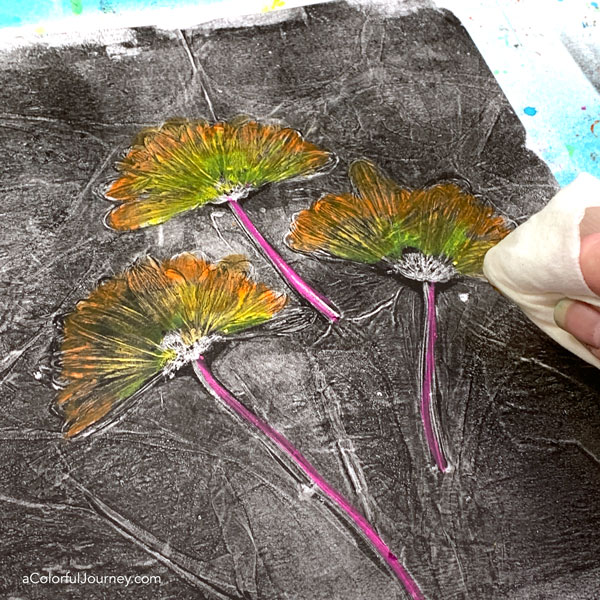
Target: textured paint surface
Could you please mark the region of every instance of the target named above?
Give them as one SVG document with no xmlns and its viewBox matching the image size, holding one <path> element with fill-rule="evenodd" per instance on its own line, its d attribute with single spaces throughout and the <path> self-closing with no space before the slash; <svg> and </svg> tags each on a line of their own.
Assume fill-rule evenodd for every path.
<svg viewBox="0 0 600 600">
<path fill-rule="evenodd" d="M 398 560 L 398 559 L 360 512 L 355 509 L 341 494 L 331 487 L 298 450 L 294 445 L 278 432 L 258 418 L 234 397 L 216 380 L 207 366 L 202 356 L 194 363 L 194 369 L 207 391 L 231 410 L 248 424 L 255 428 L 266 437 L 292 461 L 300 471 L 305 474 L 312 485 L 319 489 L 323 496 L 331 502 L 334 508 L 340 510 L 347 520 L 355 525 L 359 532 L 366 537 L 376 550 L 384 562 L 399 580 L 407 594 L 414 600 L 425 600 L 418 585 Z M 338 557 L 334 554 L 331 561 L 335 561 Z M 319 595 L 319 590 L 315 589 L 314 593 Z"/>
<path fill-rule="evenodd" d="M 147 252 L 163 258 L 184 250 L 209 249 L 214 258 L 238 252 L 253 256 L 253 248 L 227 211 L 210 206 L 212 220 L 189 212 L 160 226 L 118 235 L 101 225 L 107 206 L 90 193 L 136 130 L 176 115 L 207 118 L 204 85 L 220 118 L 241 113 L 278 118 L 342 157 L 342 165 L 324 178 L 269 187 L 248 206 L 249 215 L 299 273 L 336 302 L 345 315 L 359 315 L 397 292 L 397 282 L 351 265 L 327 264 L 287 251 L 282 240 L 292 214 L 307 207 L 326 190 L 349 190 L 348 162 L 367 155 L 398 181 L 416 188 L 451 172 L 463 176 L 502 213 L 518 222 L 545 204 L 558 186 L 539 158 L 524 149 L 524 130 L 462 27 L 448 14 L 427 9 L 401 16 L 331 4 L 290 13 L 287 20 L 250 29 L 213 25 L 171 36 L 144 29 L 133 32 L 129 54 L 112 55 L 99 45 L 61 49 L 22 49 L 1 56 L 3 233 L 2 240 L 2 384 L 0 500 L 2 511 L 0 595 L 29 598 L 166 600 L 172 598 L 403 600 L 396 584 L 367 546 L 247 430 L 218 408 L 184 370 L 166 384 L 154 387 L 125 420 L 103 434 L 70 443 L 61 439 L 60 422 L 46 410 L 54 392 L 36 378 L 47 353 L 55 315 L 69 310 L 105 276 L 113 275 Z M 257 414 L 286 435 L 311 463 L 365 514 L 419 582 L 428 600 L 591 600 L 600 596 L 600 443 L 599 374 L 551 342 L 484 282 L 466 279 L 437 287 L 439 389 L 444 401 L 440 418 L 455 470 L 444 477 L 432 471 L 419 418 L 419 345 L 423 315 L 420 286 L 404 285 L 393 309 L 356 323 L 350 321 L 320 341 L 326 325 L 317 323 L 297 334 L 249 340 L 213 357 L 215 376 Z M 21 578 L 42 569 L 93 574 L 161 575 L 161 586 L 26 586 Z M 257 279 L 280 291 L 278 275 L 263 261 L 254 260 Z"/>
</svg>

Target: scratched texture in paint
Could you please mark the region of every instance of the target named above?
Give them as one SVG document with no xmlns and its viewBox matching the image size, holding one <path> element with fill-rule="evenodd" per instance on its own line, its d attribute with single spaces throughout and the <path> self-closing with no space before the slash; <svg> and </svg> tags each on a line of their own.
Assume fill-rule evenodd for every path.
<svg viewBox="0 0 600 600">
<path fill-rule="evenodd" d="M 340 155 L 340 166 L 328 176 L 265 189 L 246 207 L 257 224 L 295 268 L 349 316 L 361 314 L 398 291 L 396 280 L 349 265 L 324 263 L 288 251 L 281 242 L 292 214 L 310 205 L 324 190 L 350 190 L 346 169 L 352 158 L 369 157 L 402 184 L 415 187 L 458 173 L 505 215 L 518 221 L 541 207 L 558 188 L 546 166 L 524 147 L 524 131 L 465 31 L 450 14 L 426 8 L 407 14 L 383 14 L 338 3 L 289 12 L 285 21 L 245 27 L 214 23 L 182 34 L 135 30 L 136 55 L 108 53 L 102 46 L 21 49 L 2 55 L 0 76 L 3 215 L 2 355 L 24 347 L 22 358 L 2 374 L 0 502 L 3 508 L 0 589 L 5 597 L 164 600 L 174 598 L 401 600 L 403 593 L 362 540 L 281 465 L 249 431 L 218 408 L 185 371 L 152 391 L 115 428 L 74 444 L 60 440 L 60 422 L 46 410 L 55 393 L 36 379 L 52 333 L 53 314 L 68 310 L 104 276 L 114 274 L 148 251 L 163 258 L 183 250 L 203 249 L 214 257 L 254 251 L 230 215 L 211 206 L 213 222 L 193 212 L 144 231 L 116 235 L 101 224 L 108 206 L 90 192 L 135 131 L 173 116 L 208 117 L 203 84 L 217 114 L 279 118 Z M 423 305 L 419 287 L 405 281 L 395 309 L 358 323 L 348 322 L 317 344 L 326 324 L 317 324 L 294 336 L 248 340 L 215 358 L 215 373 L 240 399 L 290 438 L 330 481 L 364 511 L 431 599 L 592 599 L 600 596 L 599 374 L 551 342 L 483 281 L 459 280 L 438 288 L 439 342 L 436 353 L 444 430 L 455 471 L 443 476 L 432 470 L 419 419 L 419 350 Z M 93 575 L 161 575 L 162 586 L 26 586 L 21 578 L 42 569 Z M 256 257 L 257 279 L 283 289 L 272 269 Z"/>
</svg>

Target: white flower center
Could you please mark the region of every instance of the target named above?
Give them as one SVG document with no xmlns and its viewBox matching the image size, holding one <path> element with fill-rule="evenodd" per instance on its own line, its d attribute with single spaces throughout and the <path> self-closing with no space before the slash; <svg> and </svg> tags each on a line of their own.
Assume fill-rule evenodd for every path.
<svg viewBox="0 0 600 600">
<path fill-rule="evenodd" d="M 238 201 L 247 197 L 254 188 L 250 185 L 246 184 L 239 184 L 225 193 L 222 194 L 212 201 L 213 204 L 221 204 L 225 203 L 230 200 Z"/>
<path fill-rule="evenodd" d="M 183 340 L 180 332 L 169 332 L 163 339 L 160 346 L 163 349 L 173 350 L 177 355 L 165 366 L 164 371 L 165 376 L 172 378 L 178 370 L 185 365 L 194 361 L 207 352 L 213 343 L 222 338 L 215 334 L 203 337 L 197 340 L 191 345 L 187 345 Z"/>
<path fill-rule="evenodd" d="M 407 278 L 419 281 L 440 282 L 446 282 L 459 274 L 449 258 L 438 256 L 426 255 L 419 251 L 409 251 L 404 254 L 402 258 L 393 264 L 393 270 Z"/>
</svg>

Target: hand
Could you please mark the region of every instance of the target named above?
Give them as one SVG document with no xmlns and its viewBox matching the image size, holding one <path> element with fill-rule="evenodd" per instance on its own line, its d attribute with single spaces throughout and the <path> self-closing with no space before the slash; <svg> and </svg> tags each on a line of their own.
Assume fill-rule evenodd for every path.
<svg viewBox="0 0 600 600">
<path fill-rule="evenodd" d="M 557 325 L 571 334 L 588 347 L 595 356 L 600 358 L 600 307 L 596 307 L 586 303 L 563 298 L 555 307 L 554 318 Z M 596 295 L 600 296 L 600 233 L 595 233 L 581 238 L 580 265 L 583 276 L 588 286 Z"/>
</svg>

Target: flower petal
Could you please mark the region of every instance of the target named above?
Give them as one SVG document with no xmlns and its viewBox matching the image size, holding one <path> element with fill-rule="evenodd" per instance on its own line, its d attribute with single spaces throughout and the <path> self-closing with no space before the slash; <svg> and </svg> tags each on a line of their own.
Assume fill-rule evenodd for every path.
<svg viewBox="0 0 600 600">
<path fill-rule="evenodd" d="M 407 204 L 409 192 L 403 189 L 392 180 L 384 176 L 371 161 L 361 160 L 351 164 L 349 172 L 352 183 L 362 201 L 361 205 L 365 208 L 366 216 L 382 219 L 390 219 L 404 216 L 409 208 Z"/>
<path fill-rule="evenodd" d="M 180 202 L 167 200 L 159 201 L 142 200 L 138 201 L 126 202 L 110 210 L 105 219 L 106 225 L 112 229 L 119 231 L 127 231 L 142 228 L 153 225 L 158 225 L 167 222 L 173 216 L 193 209 L 197 207 L 199 203 L 188 204 Z"/>
</svg>

